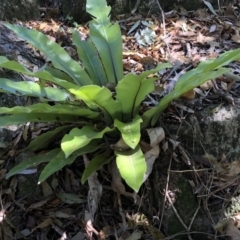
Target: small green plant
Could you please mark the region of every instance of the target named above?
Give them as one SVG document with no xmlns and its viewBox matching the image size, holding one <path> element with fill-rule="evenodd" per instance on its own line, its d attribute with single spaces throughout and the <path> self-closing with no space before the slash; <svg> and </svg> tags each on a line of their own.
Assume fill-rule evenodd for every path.
<svg viewBox="0 0 240 240">
<path fill-rule="evenodd" d="M 61 143 L 59 147 L 46 153 L 27 160 L 16 166 L 7 173 L 8 178 L 30 167 L 36 166 L 42 163 L 46 164 L 39 178 L 39 182 L 43 181 L 55 172 L 72 163 L 77 157 L 91 153 L 93 157 L 82 175 L 81 181 L 83 184 L 92 173 L 102 168 L 103 165 L 115 160 L 120 173 L 128 185 L 137 192 L 144 181 L 147 167 L 144 153 L 141 149 L 140 142 L 143 131 L 150 127 L 154 127 L 163 111 L 173 100 L 178 98 L 184 93 L 202 84 L 206 81 L 226 73 L 229 69 L 222 66 L 240 58 L 240 50 L 228 51 L 216 59 L 203 62 L 196 68 L 181 76 L 177 82 L 173 91 L 163 98 L 158 105 L 144 112 L 141 105 L 146 96 L 154 90 L 154 77 L 147 77 L 151 74 L 159 71 L 164 68 L 170 68 L 172 64 L 166 63 L 158 65 L 155 69 L 146 71 L 139 75 L 129 74 L 123 76 L 122 53 L 122 44 L 120 28 L 117 23 L 112 24 L 109 18 L 110 8 L 106 4 L 106 0 L 87 0 L 86 10 L 95 18 L 89 23 L 90 31 L 89 37 L 82 39 L 78 31 L 73 31 L 72 36 L 81 62 L 74 61 L 62 47 L 51 41 L 42 33 L 6 23 L 5 25 L 42 52 L 51 60 L 53 67 L 46 67 L 36 72 L 32 72 L 17 62 L 8 60 L 5 56 L 0 57 L 0 67 L 16 71 L 31 76 L 39 78 L 39 83 L 25 81 L 17 82 L 4 78 L 0 79 L 0 91 L 20 95 L 37 97 L 43 102 L 24 107 L 18 106 L 12 108 L 0 107 L 0 114 L 4 114 L 0 119 L 0 126 L 30 122 L 57 122 L 62 124 L 54 129 L 43 134 L 34 139 L 27 147 L 28 150 L 37 152 L 43 149 L 48 149 L 57 136 L 62 135 Z M 110 84 L 116 88 L 113 92 L 106 88 Z M 55 105 L 51 106 L 45 100 L 55 101 Z M 51 87 L 51 84 L 59 87 Z"/>
</svg>

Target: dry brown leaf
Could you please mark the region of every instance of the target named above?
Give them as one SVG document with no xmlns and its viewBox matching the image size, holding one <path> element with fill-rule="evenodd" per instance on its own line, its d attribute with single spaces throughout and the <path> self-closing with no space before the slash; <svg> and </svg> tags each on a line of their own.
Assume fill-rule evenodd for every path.
<svg viewBox="0 0 240 240">
<path fill-rule="evenodd" d="M 27 141 L 28 137 L 28 131 L 30 126 L 30 122 L 29 122 L 25 124 L 23 131 L 23 136 L 22 134 L 24 141 Z"/>
<path fill-rule="evenodd" d="M 46 28 L 48 23 L 47 22 L 43 22 L 39 25 L 38 29 L 41 30 L 47 29 Z"/>
<path fill-rule="evenodd" d="M 235 9 L 234 8 L 233 3 L 229 3 L 228 6 L 227 6 L 225 11 L 224 14 L 227 18 L 234 19 L 237 17 L 235 13 Z"/>
<path fill-rule="evenodd" d="M 234 224 L 234 220 L 230 218 L 230 219 L 225 220 L 217 224 L 216 229 L 223 234 L 224 234 L 231 237 L 232 240 L 239 240 L 240 238 L 240 232 L 236 226 Z"/>
<path fill-rule="evenodd" d="M 215 169 L 217 173 L 218 178 L 225 181 L 228 181 L 236 177 L 240 172 L 240 160 L 237 160 L 232 162 L 228 162 L 224 161 L 218 162 L 216 158 L 209 154 L 205 154 L 203 157 L 210 162 L 210 163 Z"/>
<path fill-rule="evenodd" d="M 48 218 L 42 222 L 34 228 L 33 227 L 32 232 L 39 228 L 42 229 L 50 225 L 52 225 L 53 221 L 53 219 L 52 218 Z"/>
<path fill-rule="evenodd" d="M 231 40 L 236 43 L 240 43 L 240 35 L 236 34 L 234 36 L 233 34 Z"/>
<path fill-rule="evenodd" d="M 65 209 L 54 212 L 55 217 L 60 218 L 74 218 L 77 217 L 73 214 L 70 214 L 74 211 L 72 209 L 68 208 L 69 209 Z"/>
<path fill-rule="evenodd" d="M 130 236 L 125 239 L 127 240 L 136 240 L 141 239 L 143 233 L 144 232 L 140 231 L 136 230 L 138 231 L 134 231 Z"/>
<path fill-rule="evenodd" d="M 140 59 L 140 62 L 143 66 L 145 70 L 149 70 L 155 68 L 156 62 L 152 57 L 142 57 L 144 58 Z"/>
<path fill-rule="evenodd" d="M 52 195 L 53 195 L 53 191 L 49 184 L 45 181 L 41 183 L 42 190 L 43 194 L 44 197 L 48 197 Z"/>
<path fill-rule="evenodd" d="M 183 98 L 187 100 L 193 100 L 195 98 L 196 94 L 194 90 L 193 89 L 187 92 L 180 96 Z"/>
<path fill-rule="evenodd" d="M 204 83 L 205 84 L 200 85 L 200 89 L 203 91 L 209 90 L 210 89 L 214 87 L 212 86 L 214 86 L 212 81 L 210 80 Z"/>
<path fill-rule="evenodd" d="M 148 129 L 146 130 L 149 136 L 150 141 L 150 145 L 152 148 L 152 149 L 144 154 L 147 166 L 147 170 L 144 176 L 144 182 L 148 178 L 152 171 L 153 165 L 155 161 L 158 157 L 160 153 L 159 143 L 163 141 L 165 138 L 165 133 L 163 129 L 164 128 L 159 127 L 158 128 L 154 128 Z"/>
<path fill-rule="evenodd" d="M 160 149 L 158 145 L 155 145 L 152 149 L 144 154 L 145 160 L 146 160 L 147 170 L 145 174 L 144 175 L 144 181 L 146 181 L 151 173 L 152 171 L 153 165 L 156 159 L 159 155 L 160 151 Z"/>
<path fill-rule="evenodd" d="M 150 151 L 152 148 L 149 144 L 143 141 L 142 142 L 141 140 L 139 144 L 143 153 Z"/>
<path fill-rule="evenodd" d="M 12 194 L 11 195 L 12 199 L 15 199 L 15 194 L 18 182 L 18 179 L 15 175 L 11 180 L 9 187 L 11 188 L 12 192 L 11 191 Z"/>
<path fill-rule="evenodd" d="M 114 227 L 109 225 L 108 225 L 104 227 L 103 227 L 99 234 L 100 235 L 100 239 L 103 240 L 107 239 L 107 237 L 112 236 L 114 235 L 115 231 L 114 232 Z"/>
<path fill-rule="evenodd" d="M 13 144 L 14 149 L 19 142 L 23 134 L 23 133 L 22 129 L 14 140 L 13 143 Z"/>
<path fill-rule="evenodd" d="M 30 209 L 35 209 L 40 207 L 44 205 L 49 201 L 50 197 L 46 198 L 46 199 L 36 203 L 30 205 L 29 208 Z"/>
<path fill-rule="evenodd" d="M 157 145 L 165 139 L 165 133 L 163 129 L 164 128 L 158 127 L 156 128 L 151 128 L 146 130 L 149 136 L 150 142 L 150 146 L 153 147 Z"/>
</svg>

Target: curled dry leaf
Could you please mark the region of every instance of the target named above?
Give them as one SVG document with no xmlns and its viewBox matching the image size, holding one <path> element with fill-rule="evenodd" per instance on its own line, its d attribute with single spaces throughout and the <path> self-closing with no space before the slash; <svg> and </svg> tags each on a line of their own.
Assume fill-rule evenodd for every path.
<svg viewBox="0 0 240 240">
<path fill-rule="evenodd" d="M 113 226 L 107 225 L 108 226 L 104 226 L 102 229 L 99 234 L 101 240 L 107 239 L 107 237 L 112 236 L 114 236 L 115 232 L 115 230 Z"/>
<path fill-rule="evenodd" d="M 210 162 L 210 163 L 214 168 L 216 171 L 218 176 L 221 180 L 226 181 L 230 180 L 236 177 L 240 172 L 240 160 L 229 162 L 224 161 L 218 162 L 216 158 L 209 154 L 205 154 L 203 157 Z"/>
<path fill-rule="evenodd" d="M 146 130 L 149 136 L 150 140 L 150 146 L 152 147 L 159 144 L 161 142 L 165 139 L 165 133 L 163 129 L 164 128 L 158 127 L 156 128 L 151 128 Z"/>
<path fill-rule="evenodd" d="M 214 85 L 213 84 L 212 80 L 210 80 L 204 83 L 205 84 L 200 85 L 200 89 L 203 91 L 209 90 L 209 89 L 213 88 Z"/>
<path fill-rule="evenodd" d="M 30 209 L 36 209 L 45 205 L 50 199 L 50 197 L 49 197 L 45 199 L 36 203 L 30 205 L 29 208 Z"/>
<path fill-rule="evenodd" d="M 53 191 L 49 184 L 45 181 L 44 180 L 41 184 L 43 195 L 44 197 L 48 197 L 52 195 L 53 195 Z"/>
<path fill-rule="evenodd" d="M 240 232 L 236 226 L 235 227 L 234 220 L 231 218 L 227 219 L 221 221 L 215 226 L 216 230 L 218 230 L 220 233 L 231 237 L 232 240 L 239 240 L 240 238 Z"/>
<path fill-rule="evenodd" d="M 165 138 L 165 133 L 163 129 L 164 128 L 159 127 L 158 128 L 154 128 L 148 129 L 146 130 L 149 136 L 150 140 L 150 145 L 152 148 L 152 149 L 144 154 L 146 161 L 147 166 L 147 170 L 144 176 L 144 182 L 148 178 L 152 171 L 153 165 L 157 157 L 159 156 L 160 152 L 159 143 L 163 141 Z"/>
<path fill-rule="evenodd" d="M 195 98 L 196 94 L 194 90 L 193 89 L 187 92 L 180 96 L 183 98 L 187 100 L 193 100 Z"/>
<path fill-rule="evenodd" d="M 152 171 L 153 165 L 157 157 L 159 156 L 160 150 L 159 146 L 157 146 L 159 145 L 155 146 L 149 151 L 144 154 L 146 161 L 147 166 L 147 170 L 144 176 L 144 181 L 146 181 L 149 176 L 150 175 Z"/>
<path fill-rule="evenodd" d="M 52 225 L 53 221 L 53 219 L 52 218 L 48 218 L 46 219 L 34 228 L 32 230 L 33 233 L 36 229 L 40 228 L 41 229 L 42 229 L 47 227 L 48 226 Z"/>
</svg>

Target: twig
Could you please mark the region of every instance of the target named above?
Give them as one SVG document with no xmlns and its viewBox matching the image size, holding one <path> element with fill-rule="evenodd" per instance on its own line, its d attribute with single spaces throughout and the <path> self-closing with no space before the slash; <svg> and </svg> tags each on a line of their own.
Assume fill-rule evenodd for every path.
<svg viewBox="0 0 240 240">
<path fill-rule="evenodd" d="M 193 240 L 189 232 L 189 229 L 183 221 L 181 217 L 179 215 L 171 199 L 168 194 L 168 193 L 167 191 L 166 196 L 167 198 L 170 203 L 173 210 L 176 216 L 181 223 L 182 225 L 185 229 L 187 231 L 188 237 L 189 240 Z"/>
<path fill-rule="evenodd" d="M 192 218 L 188 228 L 189 230 L 189 232 L 195 219 L 200 208 L 200 199 L 198 199 L 198 207 L 195 212 Z"/>
<path fill-rule="evenodd" d="M 168 168 L 168 172 L 166 185 L 165 190 L 164 202 L 163 203 L 161 216 L 160 220 L 159 229 L 160 231 L 161 227 L 163 219 L 164 212 L 165 206 L 167 195 L 169 183 L 170 175 L 171 166 L 172 162 L 172 154 L 171 156 Z"/>
<path fill-rule="evenodd" d="M 168 192 L 166 192 L 166 196 L 171 205 L 172 208 L 176 216 L 181 223 L 183 227 L 184 227 L 187 232 L 188 230 L 188 228 L 179 215 L 171 199 L 168 194 Z"/>
<path fill-rule="evenodd" d="M 161 12 L 162 17 L 162 21 L 163 27 L 164 39 L 166 37 L 166 33 L 165 20 L 165 15 L 163 10 L 158 0 L 156 0 L 156 2 Z"/>
</svg>

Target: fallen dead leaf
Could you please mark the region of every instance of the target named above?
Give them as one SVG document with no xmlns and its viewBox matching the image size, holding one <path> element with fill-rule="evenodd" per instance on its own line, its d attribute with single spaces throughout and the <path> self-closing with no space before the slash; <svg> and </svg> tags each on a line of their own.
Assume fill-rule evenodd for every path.
<svg viewBox="0 0 240 240">
<path fill-rule="evenodd" d="M 41 183 L 42 190 L 43 194 L 44 197 L 48 197 L 52 195 L 53 195 L 53 191 L 49 184 L 45 181 Z"/>
<path fill-rule="evenodd" d="M 42 222 L 34 228 L 33 227 L 32 232 L 39 228 L 42 229 L 50 225 L 52 225 L 53 221 L 53 219 L 49 218 L 48 218 Z"/>
<path fill-rule="evenodd" d="M 49 197 L 44 200 L 38 202 L 30 205 L 29 208 L 30 209 L 36 209 L 46 204 L 50 199 L 50 197 Z"/>
<path fill-rule="evenodd" d="M 240 232 L 236 226 L 234 224 L 234 220 L 231 218 L 227 219 L 221 221 L 215 226 L 216 230 L 218 230 L 220 233 L 231 237 L 232 240 L 239 240 L 240 238 Z"/>
<path fill-rule="evenodd" d="M 148 129 L 146 130 L 149 136 L 150 142 L 150 146 L 153 148 L 149 151 L 148 151 L 144 154 L 147 166 L 147 170 L 145 174 L 144 175 L 144 181 L 146 181 L 151 173 L 152 171 L 153 165 L 155 161 L 158 157 L 160 153 L 160 149 L 159 144 L 161 142 L 165 139 L 165 133 L 163 129 L 164 128 L 159 127 L 158 128 L 154 128 Z"/>
<path fill-rule="evenodd" d="M 181 95 L 181 97 L 187 100 L 191 100 L 195 98 L 196 94 L 194 90 L 193 89 Z"/>
<path fill-rule="evenodd" d="M 130 236 L 125 239 L 128 240 L 136 240 L 141 239 L 143 232 L 141 231 L 134 231 Z"/>
</svg>

